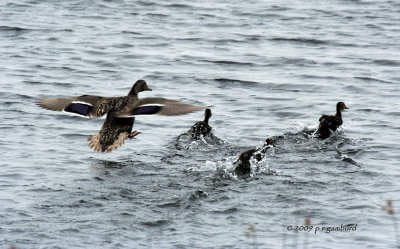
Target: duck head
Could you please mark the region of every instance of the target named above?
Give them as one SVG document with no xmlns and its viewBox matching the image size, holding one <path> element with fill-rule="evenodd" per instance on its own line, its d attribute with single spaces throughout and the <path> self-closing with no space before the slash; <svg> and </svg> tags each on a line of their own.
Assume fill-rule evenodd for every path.
<svg viewBox="0 0 400 249">
<path fill-rule="evenodd" d="M 207 108 L 205 111 L 205 117 L 204 122 L 208 123 L 209 118 L 212 116 L 211 110 Z"/>
<path fill-rule="evenodd" d="M 338 102 L 336 108 L 338 113 L 339 112 L 340 112 L 346 109 L 349 109 L 345 104 L 344 102 Z"/>
<path fill-rule="evenodd" d="M 140 92 L 145 91 L 152 91 L 152 89 L 148 87 L 148 86 L 145 80 L 138 80 L 132 87 L 128 95 L 136 95 Z"/>
</svg>

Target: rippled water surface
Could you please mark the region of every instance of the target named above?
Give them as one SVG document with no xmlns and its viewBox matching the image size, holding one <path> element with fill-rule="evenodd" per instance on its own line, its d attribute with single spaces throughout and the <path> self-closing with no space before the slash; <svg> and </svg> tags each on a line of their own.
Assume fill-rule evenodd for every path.
<svg viewBox="0 0 400 249">
<path fill-rule="evenodd" d="M 396 212 L 400 211 L 399 155 L 400 39 L 400 4 L 396 1 L 251 1 L 47 1 L 25 0 L 0 2 L 0 101 L 1 129 L 0 150 L 0 247 L 35 248 L 334 248 L 397 248 L 393 217 L 380 209 L 391 198 Z M 189 129 L 194 122 L 203 119 L 202 111 L 176 117 L 137 117 L 134 128 L 143 132 L 113 153 L 94 153 L 85 140 L 100 129 L 104 119 L 84 119 L 42 109 L 34 104 L 40 96 L 60 97 L 87 94 L 106 96 L 123 96 L 137 79 L 145 79 L 153 91 L 140 93 L 141 97 L 159 96 L 210 107 L 214 113 L 210 121 L 215 137 L 196 141 L 180 135 Z M 265 160 L 253 165 L 250 177 L 242 178 L 233 173 L 234 163 L 242 151 L 262 145 L 266 137 L 275 137 L 277 146 L 269 151 Z M 337 101 L 344 101 L 350 109 L 343 113 L 344 125 L 329 139 L 322 141 L 311 135 L 321 114 L 334 114 Z M 288 226 L 304 225 L 307 216 L 314 227 L 357 225 L 355 231 L 312 232 L 288 231 Z"/>
</svg>

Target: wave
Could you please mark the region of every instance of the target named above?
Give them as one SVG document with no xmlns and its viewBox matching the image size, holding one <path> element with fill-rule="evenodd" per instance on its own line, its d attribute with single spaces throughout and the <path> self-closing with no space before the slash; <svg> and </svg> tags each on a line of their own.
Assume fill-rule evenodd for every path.
<svg viewBox="0 0 400 249">
<path fill-rule="evenodd" d="M 339 41 L 329 40 L 325 40 L 313 38 L 291 38 L 279 37 L 275 37 L 277 38 L 272 38 L 268 40 L 274 41 L 281 42 L 298 43 L 296 44 L 311 45 L 315 46 L 318 45 L 327 45 L 334 46 L 349 47 L 366 46 L 353 43 L 346 43 Z"/>
<path fill-rule="evenodd" d="M 309 44 L 314 45 L 329 44 L 330 42 L 331 41 L 326 41 L 318 39 L 306 38 L 283 38 L 277 37 L 279 38 L 273 38 L 269 40 L 274 41 L 291 42 L 296 43 Z"/>
<path fill-rule="evenodd" d="M 231 84 L 243 86 L 247 87 L 252 86 L 256 86 L 260 84 L 259 82 L 251 81 L 240 80 L 227 78 L 217 78 L 213 80 L 215 81 L 222 84 L 223 87 L 229 84 Z"/>
<path fill-rule="evenodd" d="M 226 65 L 230 65 L 247 66 L 252 66 L 256 65 L 256 64 L 249 62 L 229 61 L 231 60 L 215 60 L 217 61 L 211 60 L 199 60 L 203 62 L 208 62 L 218 64 Z"/>
<path fill-rule="evenodd" d="M 381 59 L 377 60 L 373 60 L 373 63 L 384 66 L 400 66 L 400 61 L 398 60 Z"/>
<path fill-rule="evenodd" d="M 353 78 L 365 81 L 375 82 L 390 83 L 394 83 L 389 81 L 384 80 L 371 77 L 355 77 Z"/>
<path fill-rule="evenodd" d="M 15 26 L 0 26 L 0 31 L 15 31 L 19 32 L 26 31 L 31 31 L 32 29 L 23 28 Z"/>
</svg>

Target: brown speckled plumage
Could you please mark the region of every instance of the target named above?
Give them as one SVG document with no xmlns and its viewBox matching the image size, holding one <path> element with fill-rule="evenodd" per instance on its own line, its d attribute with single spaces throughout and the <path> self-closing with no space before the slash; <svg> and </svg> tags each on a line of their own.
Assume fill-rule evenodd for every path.
<svg viewBox="0 0 400 249">
<path fill-rule="evenodd" d="M 192 137 L 194 139 L 198 140 L 202 136 L 204 137 L 209 135 L 212 129 L 210 125 L 208 123 L 209 119 L 212 115 L 212 114 L 210 109 L 206 109 L 205 112 L 205 117 L 203 121 L 199 121 L 194 124 L 188 132 Z"/>
<path fill-rule="evenodd" d="M 120 146 L 123 145 L 131 132 L 134 122 L 134 118 L 120 118 L 116 117 L 114 112 L 109 112 L 103 125 L 99 133 L 93 135 L 88 138 L 89 146 L 98 152 L 110 152 L 116 149 Z"/>
</svg>

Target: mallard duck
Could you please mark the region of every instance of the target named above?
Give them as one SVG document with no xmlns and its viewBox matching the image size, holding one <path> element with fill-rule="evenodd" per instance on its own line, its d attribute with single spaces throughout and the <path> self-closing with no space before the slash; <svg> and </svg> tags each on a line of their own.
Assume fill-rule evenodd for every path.
<svg viewBox="0 0 400 249">
<path fill-rule="evenodd" d="M 212 129 L 210 125 L 208 123 L 209 119 L 212 115 L 211 111 L 210 109 L 206 109 L 204 114 L 205 116 L 204 120 L 203 121 L 199 121 L 194 124 L 188 132 L 192 137 L 193 139 L 197 140 L 202 136 L 204 137 L 209 135 Z"/>
<path fill-rule="evenodd" d="M 245 175 L 250 173 L 251 169 L 251 165 L 250 160 L 253 158 L 257 160 L 257 162 L 261 161 L 265 155 L 267 150 L 272 147 L 275 147 L 275 141 L 269 138 L 265 140 L 265 142 L 263 147 L 260 149 L 256 148 L 248 150 L 242 153 L 234 164 L 238 163 L 234 171 L 237 175 Z"/>
<path fill-rule="evenodd" d="M 330 137 L 331 133 L 331 131 L 336 131 L 338 127 L 342 125 L 343 123 L 342 116 L 341 112 L 346 109 L 349 109 L 345 104 L 344 102 L 338 102 L 336 106 L 336 114 L 334 115 L 322 115 L 319 120 L 319 127 L 317 131 L 317 134 L 319 134 L 320 138 L 325 139 Z"/>
<path fill-rule="evenodd" d="M 169 99 L 163 98 L 148 98 L 138 99 L 138 93 L 142 91 L 148 91 L 152 90 L 147 85 L 146 81 L 142 80 L 138 80 L 132 87 L 127 96 L 117 97 L 107 97 L 88 95 L 84 95 L 75 97 L 59 98 L 40 98 L 37 104 L 42 107 L 49 110 L 66 112 L 89 118 L 97 118 L 107 114 L 106 119 L 99 133 L 94 134 L 88 138 L 90 148 L 98 152 L 110 152 L 115 149 L 124 144 L 126 139 L 134 137 L 141 133 L 137 131 L 131 132 L 134 122 L 134 117 L 141 115 L 163 115 L 170 116 L 183 114 L 199 110 L 205 108 L 198 106 L 192 105 Z"/>
</svg>

